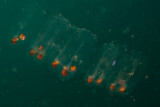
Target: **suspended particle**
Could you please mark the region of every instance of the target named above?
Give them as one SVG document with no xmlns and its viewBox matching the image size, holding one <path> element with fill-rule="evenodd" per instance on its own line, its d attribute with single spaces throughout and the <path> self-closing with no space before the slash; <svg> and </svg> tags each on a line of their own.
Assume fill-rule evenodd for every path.
<svg viewBox="0 0 160 107">
<path fill-rule="evenodd" d="M 74 61 L 77 61 L 78 57 L 76 54 L 74 57 Z"/>
<path fill-rule="evenodd" d="M 92 75 L 91 77 L 90 75 L 87 80 L 88 85 L 89 84 L 92 83 L 93 79 Z"/>
<path fill-rule="evenodd" d="M 71 72 L 77 71 L 75 70 L 77 69 L 76 66 L 71 66 L 70 68 Z"/>
<path fill-rule="evenodd" d="M 108 29 L 109 34 L 111 31 L 112 33 L 112 29 Z"/>
<path fill-rule="evenodd" d="M 41 44 L 38 49 L 41 50 L 43 50 L 43 46 Z"/>
<path fill-rule="evenodd" d="M 101 77 L 96 80 L 96 84 L 98 84 L 98 85 L 102 83 L 102 81 L 103 81 Z"/>
<path fill-rule="evenodd" d="M 112 66 L 115 66 L 116 62 L 115 59 L 112 64 Z"/>
<path fill-rule="evenodd" d="M 19 38 L 21 39 L 19 40 L 25 40 L 26 38 L 27 37 L 23 34 L 20 34 Z"/>
<path fill-rule="evenodd" d="M 147 75 L 145 75 L 145 79 L 148 79 L 150 77 Z"/>
<path fill-rule="evenodd" d="M 109 88 L 110 88 L 111 91 L 114 91 L 115 89 L 115 85 L 116 84 L 112 83 Z"/>
<path fill-rule="evenodd" d="M 38 53 L 37 58 L 38 60 L 42 60 L 43 58 L 43 53 Z"/>
<path fill-rule="evenodd" d="M 29 52 L 30 56 L 34 56 L 37 52 L 37 50 L 32 50 Z"/>
<path fill-rule="evenodd" d="M 58 66 L 57 65 L 60 63 L 57 59 L 56 61 L 52 62 L 51 66 L 54 68 Z"/>
<path fill-rule="evenodd" d="M 63 77 L 64 75 L 64 77 L 68 75 L 68 71 L 66 67 L 64 65 L 62 72 L 61 73 Z"/>
<path fill-rule="evenodd" d="M 134 102 L 137 100 L 134 98 L 133 101 Z"/>
<path fill-rule="evenodd" d="M 12 44 L 16 44 L 17 43 L 19 39 L 16 37 L 12 39 L 11 42 Z"/>
</svg>

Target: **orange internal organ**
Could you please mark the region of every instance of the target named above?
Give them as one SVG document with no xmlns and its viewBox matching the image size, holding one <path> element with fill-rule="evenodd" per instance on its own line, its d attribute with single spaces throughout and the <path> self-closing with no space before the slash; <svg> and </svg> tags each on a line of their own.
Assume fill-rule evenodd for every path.
<svg viewBox="0 0 160 107">
<path fill-rule="evenodd" d="M 25 40 L 26 38 L 27 37 L 23 34 L 20 34 L 19 38 L 22 40 Z"/>
<path fill-rule="evenodd" d="M 125 86 L 121 86 L 123 87 L 120 87 L 119 91 L 122 93 L 124 93 L 126 91 L 126 87 Z"/>
<path fill-rule="evenodd" d="M 98 78 L 96 81 L 97 84 L 101 84 L 103 80 L 102 78 Z"/>
<path fill-rule="evenodd" d="M 91 77 L 90 75 L 87 80 L 88 85 L 89 84 L 92 83 L 93 79 L 92 75 Z"/>
<path fill-rule="evenodd" d="M 12 44 L 16 44 L 17 43 L 19 39 L 16 37 L 12 39 L 11 42 Z"/>
<path fill-rule="evenodd" d="M 37 58 L 38 60 L 42 60 L 43 58 L 43 53 L 38 53 Z"/>
<path fill-rule="evenodd" d="M 71 66 L 70 69 L 72 72 L 76 71 L 77 67 L 76 69 L 76 66 Z"/>
<path fill-rule="evenodd" d="M 43 46 L 41 44 L 38 49 L 41 50 L 43 50 Z"/>
<path fill-rule="evenodd" d="M 52 62 L 51 66 L 54 68 L 58 66 L 57 65 L 60 63 L 57 59 L 56 61 Z"/>
<path fill-rule="evenodd" d="M 109 88 L 110 88 L 111 91 L 115 90 L 115 85 L 116 84 L 112 83 Z"/>
<path fill-rule="evenodd" d="M 62 72 L 61 73 L 63 77 L 64 75 L 64 77 L 68 75 L 68 71 L 66 67 L 64 65 Z"/>
<path fill-rule="evenodd" d="M 28 53 L 30 53 L 30 56 L 34 56 L 37 52 L 37 50 L 32 50 Z"/>
</svg>

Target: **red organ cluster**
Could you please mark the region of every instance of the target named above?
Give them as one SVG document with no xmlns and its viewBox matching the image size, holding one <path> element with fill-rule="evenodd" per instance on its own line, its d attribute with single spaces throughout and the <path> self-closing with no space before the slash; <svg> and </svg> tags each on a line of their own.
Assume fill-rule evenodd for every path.
<svg viewBox="0 0 160 107">
<path fill-rule="evenodd" d="M 11 43 L 14 44 L 15 44 L 20 40 L 24 41 L 26 38 L 27 37 L 23 34 L 18 35 L 20 36 L 15 36 L 15 37 L 11 39 Z"/>
<path fill-rule="evenodd" d="M 79 28 L 75 26 L 71 25 L 71 23 L 61 15 L 58 15 L 53 17 L 49 24 L 43 26 L 46 30 L 42 32 L 40 31 L 37 35 L 34 42 L 33 42 L 30 50 L 28 53 L 33 57 L 39 61 L 45 60 L 49 62 L 51 67 L 53 71 L 57 71 L 63 78 L 71 77 L 74 73 L 78 73 L 85 72 L 87 76 L 86 75 L 85 81 L 87 84 L 92 85 L 102 86 L 106 87 L 109 91 L 117 93 L 126 93 L 130 89 L 137 83 L 139 78 L 143 71 L 141 70 L 143 63 L 140 57 L 141 55 L 134 51 L 128 50 L 126 46 L 122 45 L 117 42 L 106 43 L 101 46 L 96 45 L 101 42 L 97 41 L 97 36 L 87 30 L 83 28 Z M 23 34 L 21 34 L 17 37 L 14 37 L 11 41 L 12 44 L 16 44 L 20 40 L 24 41 L 27 37 Z"/>
</svg>

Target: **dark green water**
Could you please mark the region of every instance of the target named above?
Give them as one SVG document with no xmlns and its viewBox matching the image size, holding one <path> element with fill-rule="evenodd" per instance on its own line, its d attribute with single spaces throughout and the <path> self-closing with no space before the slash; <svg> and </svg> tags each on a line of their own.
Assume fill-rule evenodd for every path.
<svg viewBox="0 0 160 107">
<path fill-rule="evenodd" d="M 159 13 L 160 9 L 158 0 L 151 1 L 149 0 L 81 0 L 11 0 L 0 0 L 0 38 L 1 36 L 0 43 L 0 107 L 152 107 L 159 106 L 159 101 L 160 97 L 159 90 L 160 90 L 159 83 L 159 70 L 159 46 L 160 34 L 159 30 L 160 26 Z M 113 94 L 107 91 L 105 87 L 89 86 L 85 85 L 83 75 L 77 75 L 70 79 L 63 81 L 54 73 L 48 68 L 48 63 L 38 63 L 28 56 L 28 52 L 35 38 L 33 35 L 40 30 L 42 24 L 36 26 L 35 24 L 40 22 L 47 23 L 49 19 L 47 18 L 60 13 L 74 25 L 80 28 L 85 28 L 94 34 L 97 35 L 98 45 L 116 40 L 127 45 L 129 49 L 142 52 L 146 60 L 144 74 L 142 78 L 138 82 L 128 95 Z M 27 31 L 22 31 L 32 35 L 29 36 L 30 39 L 21 44 L 14 46 L 10 43 L 10 41 L 14 34 L 18 32 L 19 28 L 18 25 L 21 20 L 27 27 Z M 45 10 L 45 17 L 40 17 L 39 13 L 40 9 Z M 32 30 L 32 34 L 27 32 Z M 148 79 L 144 78 L 148 75 Z"/>
</svg>

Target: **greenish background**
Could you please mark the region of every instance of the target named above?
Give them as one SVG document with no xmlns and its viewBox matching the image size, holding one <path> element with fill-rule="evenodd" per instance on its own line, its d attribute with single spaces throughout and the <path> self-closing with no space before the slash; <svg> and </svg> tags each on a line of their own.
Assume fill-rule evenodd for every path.
<svg viewBox="0 0 160 107">
<path fill-rule="evenodd" d="M 160 98 L 159 89 L 160 91 L 159 82 L 160 82 L 159 77 L 160 73 L 159 64 L 159 44 L 160 36 L 159 38 L 160 18 L 160 10 L 159 6 L 160 2 L 157 0 L 86 0 L 0 0 L 0 74 L 0 107 L 152 107 L 159 106 Z M 32 6 L 36 3 L 38 3 L 40 7 L 46 10 L 47 16 L 51 16 L 55 13 L 60 13 L 70 20 L 72 24 L 79 27 L 83 27 L 87 29 L 98 36 L 98 40 L 101 43 L 109 42 L 116 40 L 126 44 L 131 49 L 141 51 L 147 60 L 146 69 L 143 71 L 145 75 L 148 75 L 149 79 L 141 78 L 139 82 L 129 95 L 112 95 L 103 87 L 86 86 L 81 75 L 77 76 L 65 81 L 61 81 L 57 75 L 49 70 L 47 63 L 38 63 L 27 56 L 28 49 L 32 44 L 26 41 L 23 45 L 11 46 L 10 41 L 13 33 L 18 29 L 17 24 L 26 14 L 21 10 L 26 9 L 30 6 L 35 10 L 37 9 Z M 47 21 L 42 19 L 37 19 L 37 23 L 40 20 Z M 26 22 L 28 24 L 32 26 L 32 23 Z M 137 100 L 133 101 L 132 97 Z M 111 28 L 111 32 L 107 31 Z M 134 38 L 130 37 L 134 34 Z M 27 28 L 32 30 L 32 27 Z"/>
</svg>

